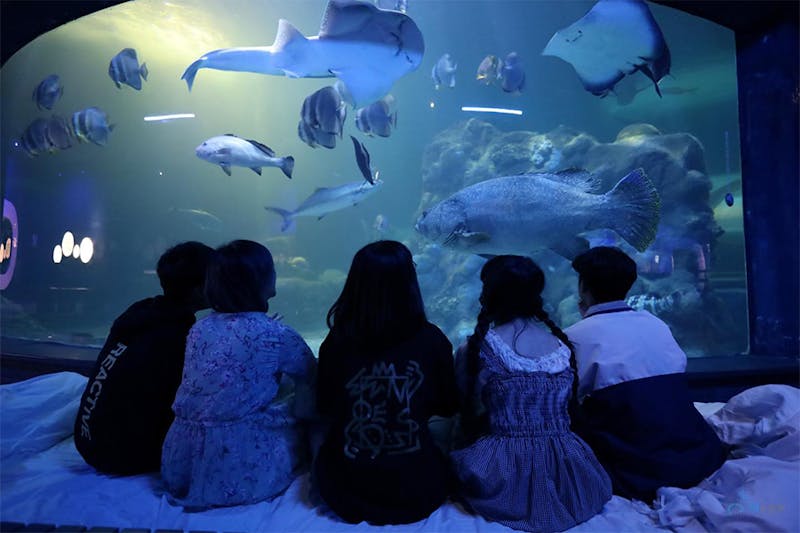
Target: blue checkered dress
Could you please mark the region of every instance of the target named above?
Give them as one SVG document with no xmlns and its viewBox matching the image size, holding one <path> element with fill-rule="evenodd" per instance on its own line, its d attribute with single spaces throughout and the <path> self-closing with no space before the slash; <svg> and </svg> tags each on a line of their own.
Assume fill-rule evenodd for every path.
<svg viewBox="0 0 800 533">
<path fill-rule="evenodd" d="M 488 520 L 495 521 L 516 529 L 535 532 L 564 531 L 598 514 L 611 496 L 611 481 L 587 444 L 571 431 L 567 410 L 573 376 L 569 369 L 557 373 L 509 371 L 485 343 L 481 353 L 481 374 L 488 377 L 481 393 L 482 401 L 489 415 L 490 432 L 466 448 L 452 452 L 451 457 L 460 486 L 460 494 L 473 510 Z"/>
</svg>

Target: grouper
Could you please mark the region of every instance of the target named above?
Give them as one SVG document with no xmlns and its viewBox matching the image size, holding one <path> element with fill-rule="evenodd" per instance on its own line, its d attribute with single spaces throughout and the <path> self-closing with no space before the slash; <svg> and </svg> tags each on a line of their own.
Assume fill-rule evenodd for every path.
<svg viewBox="0 0 800 533">
<path fill-rule="evenodd" d="M 537 173 L 493 178 L 464 188 L 423 213 L 414 228 L 426 238 L 449 248 L 482 255 L 516 254 L 527 255 L 542 249 L 549 249 L 569 259 L 588 248 L 588 242 L 579 235 L 590 230 L 604 228 L 613 230 L 640 252 L 644 250 L 654 241 L 660 216 L 660 198 L 654 186 L 642 169 L 634 170 L 624 177 L 606 194 L 596 194 L 598 180 L 586 171 L 571 169 L 557 173 Z"/>
</svg>

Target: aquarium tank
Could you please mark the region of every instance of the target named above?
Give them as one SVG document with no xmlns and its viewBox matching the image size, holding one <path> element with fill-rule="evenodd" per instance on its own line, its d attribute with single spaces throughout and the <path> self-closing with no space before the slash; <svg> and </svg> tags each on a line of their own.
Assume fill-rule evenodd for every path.
<svg viewBox="0 0 800 533">
<path fill-rule="evenodd" d="M 577 280 L 569 261 L 583 246 L 619 246 L 636 260 L 640 274 L 627 303 L 665 319 L 689 357 L 742 354 L 748 351 L 748 310 L 743 222 L 735 39 L 731 29 L 657 3 L 540 0 L 393 0 L 329 6 L 325 0 L 135 0 L 98 11 L 41 35 L 14 54 L 2 67 L 2 240 L 0 252 L 2 337 L 89 347 L 101 346 L 114 319 L 134 301 L 161 293 L 154 265 L 167 247 L 192 239 L 214 246 L 236 239 L 252 239 L 269 247 L 276 263 L 277 293 L 269 308 L 302 334 L 315 351 L 327 332 L 326 313 L 340 292 L 354 252 L 371 241 L 388 238 L 405 243 L 413 253 L 428 315 L 457 346 L 472 332 L 479 305 L 479 271 L 487 256 L 505 252 L 531 255 L 546 272 L 545 308 L 562 328 L 578 321 Z M 525 187 L 501 180 L 484 186 L 466 207 L 484 213 L 494 223 L 478 228 L 441 207 L 453 196 L 480 183 L 509 176 L 528 177 Z"/>
</svg>

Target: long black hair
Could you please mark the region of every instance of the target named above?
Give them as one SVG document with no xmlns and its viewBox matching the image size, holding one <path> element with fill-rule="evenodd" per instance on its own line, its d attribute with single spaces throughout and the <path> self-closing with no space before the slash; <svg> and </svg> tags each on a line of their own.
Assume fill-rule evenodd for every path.
<svg viewBox="0 0 800 533">
<path fill-rule="evenodd" d="M 332 334 L 349 342 L 357 344 L 367 343 L 381 346 L 408 337 L 419 329 L 427 321 L 411 252 L 401 242 L 382 240 L 366 245 L 355 254 L 341 294 L 327 313 L 327 322 Z"/>
<path fill-rule="evenodd" d="M 544 272 L 534 261 L 527 257 L 512 255 L 500 255 L 492 258 L 484 264 L 480 276 L 483 286 L 480 298 L 481 307 L 473 334 L 468 338 L 466 355 L 467 359 L 467 370 L 470 377 L 468 389 L 467 401 L 471 403 L 474 392 L 474 387 L 479 368 L 481 346 L 489 329 L 493 325 L 498 326 L 518 318 L 533 318 L 545 324 L 553 335 L 563 342 L 570 350 L 570 366 L 574 373 L 572 389 L 573 398 L 576 397 L 578 381 L 574 347 L 568 337 L 551 319 L 543 307 L 542 292 L 545 285 Z M 468 419 L 470 409 L 466 409 L 465 428 L 474 427 L 478 421 Z"/>
</svg>

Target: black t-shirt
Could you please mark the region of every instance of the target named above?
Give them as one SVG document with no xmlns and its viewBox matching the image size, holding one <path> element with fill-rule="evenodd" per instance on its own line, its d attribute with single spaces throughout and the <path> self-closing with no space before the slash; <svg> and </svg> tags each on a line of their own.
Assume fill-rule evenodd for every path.
<svg viewBox="0 0 800 533">
<path fill-rule="evenodd" d="M 105 344 L 101 350 L 82 397 L 74 425 L 74 436 L 76 447 L 86 461 L 100 471 L 116 474 L 132 474 L 159 470 L 162 444 L 174 416 L 171 407 L 182 376 L 186 338 L 195 318 L 193 311 L 162 296 L 137 301 L 115 320 Z"/>
<path fill-rule="evenodd" d="M 317 401 L 319 412 L 331 419 L 331 426 L 316 461 L 315 476 L 322 497 L 337 514 L 348 522 L 368 521 L 375 524 L 413 522 L 426 517 L 446 499 L 448 491 L 447 460 L 436 447 L 426 425 L 431 416 L 453 416 L 458 409 L 458 393 L 456 388 L 451 343 L 436 326 L 427 323 L 406 340 L 384 347 L 355 345 L 329 335 L 320 347 L 319 356 Z"/>
</svg>

